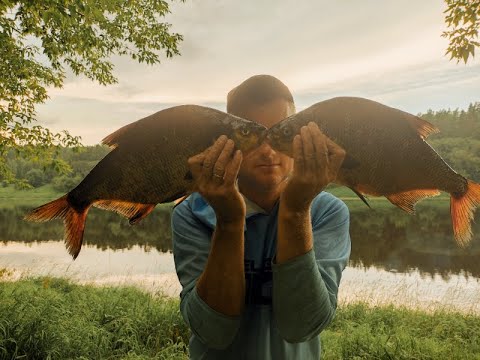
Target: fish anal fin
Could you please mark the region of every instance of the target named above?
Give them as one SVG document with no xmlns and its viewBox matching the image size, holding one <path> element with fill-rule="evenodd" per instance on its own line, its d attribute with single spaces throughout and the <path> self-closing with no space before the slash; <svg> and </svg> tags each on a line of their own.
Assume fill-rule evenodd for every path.
<svg viewBox="0 0 480 360">
<path fill-rule="evenodd" d="M 430 197 L 436 196 L 440 194 L 440 191 L 436 189 L 422 189 L 420 190 L 415 190 L 393 194 L 386 196 L 387 199 L 393 204 L 407 212 L 411 214 L 415 213 L 415 207 L 416 203 L 423 199 Z"/>
<path fill-rule="evenodd" d="M 410 116 L 409 115 L 408 120 L 411 125 L 416 131 L 422 139 L 425 139 L 431 134 L 440 132 L 440 130 L 434 125 L 427 121 L 420 118 L 421 117 L 414 116 Z"/>
<path fill-rule="evenodd" d="M 468 185 L 466 193 L 461 196 L 451 196 L 450 209 L 454 234 L 457 244 L 462 247 L 466 247 L 469 243 L 472 237 L 471 225 L 474 215 L 473 216 L 474 211 L 480 204 L 480 185 L 471 181 L 468 181 Z"/>
<path fill-rule="evenodd" d="M 157 204 L 148 204 L 136 203 L 118 200 L 99 200 L 93 203 L 94 206 L 105 210 L 114 211 L 123 216 L 129 219 L 129 223 L 132 225 L 137 223 L 144 218 L 150 214 L 153 210 Z"/>
</svg>

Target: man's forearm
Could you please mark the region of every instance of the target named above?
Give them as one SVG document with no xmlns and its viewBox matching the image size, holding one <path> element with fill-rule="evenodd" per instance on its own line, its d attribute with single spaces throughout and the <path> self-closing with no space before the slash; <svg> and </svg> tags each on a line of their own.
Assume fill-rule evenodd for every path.
<svg viewBox="0 0 480 360">
<path fill-rule="evenodd" d="M 273 273 L 273 304 L 279 331 L 286 340 L 292 342 L 301 342 L 317 335 L 332 318 L 335 310 L 330 301 L 329 294 L 318 268 L 313 250 L 313 236 L 310 215 L 310 210 L 303 212 L 291 212 L 284 208 L 280 207 L 279 216 L 277 242 L 277 255 Z M 292 317 L 291 308 L 297 309 Z"/>
<path fill-rule="evenodd" d="M 231 316 L 239 316 L 244 308 L 245 290 L 244 259 L 244 219 L 240 222 L 226 224 L 218 223 L 212 239 L 212 247 L 204 270 L 197 283 L 197 291 L 202 300 L 215 310 L 223 314 Z"/>
<path fill-rule="evenodd" d="M 278 219 L 277 252 L 276 259 L 276 263 L 280 264 L 301 255 L 305 254 L 313 248 L 313 239 L 311 222 L 309 209 L 299 212 L 294 212 L 284 207 L 280 204 Z"/>
</svg>

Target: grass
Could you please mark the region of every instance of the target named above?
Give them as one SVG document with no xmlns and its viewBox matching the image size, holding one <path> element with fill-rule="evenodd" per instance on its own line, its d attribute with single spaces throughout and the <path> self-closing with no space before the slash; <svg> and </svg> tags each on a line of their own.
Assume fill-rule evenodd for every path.
<svg viewBox="0 0 480 360">
<path fill-rule="evenodd" d="M 0 207 L 31 206 L 38 206 L 48 201 L 53 200 L 65 194 L 54 190 L 53 185 L 45 185 L 40 187 L 26 190 L 20 190 L 16 189 L 12 186 L 0 187 Z M 327 191 L 342 199 L 350 206 L 366 207 L 364 205 L 353 191 L 346 187 L 342 186 L 331 185 L 327 189 Z M 372 204 L 372 208 L 387 206 L 388 207 L 394 207 L 385 197 L 368 197 L 368 202 Z M 443 193 L 440 196 L 428 199 L 423 202 L 431 204 L 437 202 L 448 205 L 449 194 Z"/>
<path fill-rule="evenodd" d="M 179 314 L 177 300 L 155 297 L 133 288 L 101 288 L 85 285 L 76 285 L 66 280 L 45 277 L 33 279 L 23 279 L 16 282 L 0 282 L 0 359 L 119 359 L 186 359 L 188 337 L 188 330 Z"/>
<path fill-rule="evenodd" d="M 19 206 L 29 206 L 33 207 L 38 206 L 46 202 L 57 199 L 64 194 L 55 190 L 52 185 L 45 185 L 37 188 L 22 190 L 15 189 L 14 186 L 0 187 L 0 207 L 5 208 L 13 208 Z"/>
<path fill-rule="evenodd" d="M 134 288 L 122 287 L 110 287 L 100 288 L 87 285 L 75 285 L 67 280 L 46 277 L 20 280 L 16 282 L 0 281 L 0 359 L 26 358 L 31 359 L 188 359 L 187 348 L 189 332 L 178 311 L 178 300 L 148 294 Z M 433 314 L 389 306 L 371 308 L 364 304 L 353 304 L 340 307 L 332 324 L 322 334 L 323 359 L 480 359 L 480 318 L 451 312 L 440 311 Z"/>
</svg>

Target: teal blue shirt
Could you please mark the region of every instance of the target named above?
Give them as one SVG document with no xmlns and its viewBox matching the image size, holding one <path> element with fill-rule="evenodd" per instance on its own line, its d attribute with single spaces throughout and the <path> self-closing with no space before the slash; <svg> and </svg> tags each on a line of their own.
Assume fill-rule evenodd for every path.
<svg viewBox="0 0 480 360">
<path fill-rule="evenodd" d="M 180 308 L 183 317 L 190 327 L 192 334 L 189 345 L 190 359 L 247 359 L 251 360 L 276 359 L 319 359 L 321 352 L 319 334 L 331 321 L 335 313 L 339 283 L 350 254 L 349 213 L 345 203 L 328 193 L 322 192 L 313 201 L 311 211 L 314 249 L 283 264 L 274 264 L 276 248 L 278 204 L 270 213 L 248 212 L 245 222 L 245 250 L 246 304 L 242 314 L 236 317 L 227 316 L 214 310 L 199 297 L 195 285 L 206 264 L 216 220 L 214 211 L 198 193 L 194 193 L 175 209 L 172 217 L 173 247 L 176 270 L 182 287 Z"/>
</svg>

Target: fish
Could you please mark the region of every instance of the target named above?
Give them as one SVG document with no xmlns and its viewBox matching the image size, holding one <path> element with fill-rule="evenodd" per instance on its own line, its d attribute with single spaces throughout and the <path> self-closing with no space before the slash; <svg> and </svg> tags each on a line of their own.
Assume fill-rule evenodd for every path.
<svg viewBox="0 0 480 360">
<path fill-rule="evenodd" d="M 77 186 L 60 198 L 38 207 L 29 212 L 23 219 L 40 222 L 63 218 L 65 230 L 64 240 L 69 253 L 75 260 L 81 251 L 87 213 L 92 205 L 107 210 L 114 211 L 128 218 L 131 225 L 135 224 L 150 214 L 157 204 L 166 203 L 185 198 L 194 188 L 194 182 L 188 167 L 188 158 L 200 153 L 212 145 L 219 136 L 225 135 L 234 140 L 236 148 L 246 152 L 260 144 L 266 136 L 266 127 L 257 123 L 212 108 L 195 105 L 180 105 L 160 111 L 125 126 L 104 138 L 101 142 L 113 148 Z"/>
<path fill-rule="evenodd" d="M 442 191 L 450 194 L 450 211 L 454 237 L 459 247 L 465 247 L 470 243 L 472 236 L 471 223 L 474 218 L 474 211 L 480 204 L 480 185 L 466 178 L 452 169 L 432 147 L 427 143 L 426 138 L 431 134 L 439 132 L 438 128 L 419 117 L 395 108 L 362 97 L 335 97 L 317 103 L 284 119 L 270 128 L 266 136 L 266 140 L 274 150 L 292 156 L 292 142 L 295 135 L 300 133 L 301 127 L 313 121 L 329 139 L 344 149 L 346 154 L 334 183 L 350 188 L 368 205 L 367 196 L 383 196 L 396 206 L 409 213 L 414 213 L 416 203 L 423 199 L 438 195 Z"/>
</svg>

